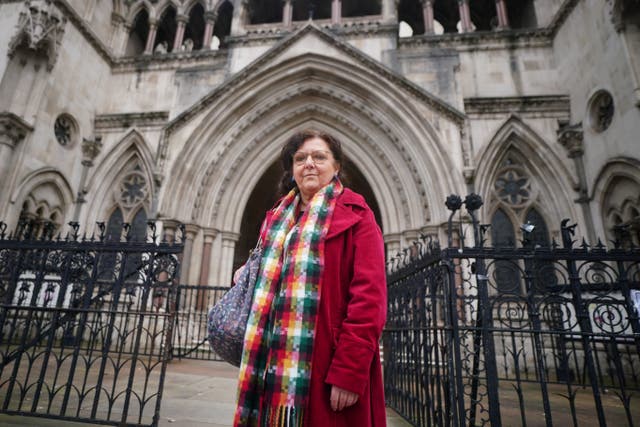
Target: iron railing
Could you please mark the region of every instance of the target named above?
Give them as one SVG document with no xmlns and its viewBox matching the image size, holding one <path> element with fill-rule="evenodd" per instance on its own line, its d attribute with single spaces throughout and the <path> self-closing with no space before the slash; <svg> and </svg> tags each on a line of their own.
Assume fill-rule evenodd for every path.
<svg viewBox="0 0 640 427">
<path fill-rule="evenodd" d="M 34 416 L 121 426 L 157 426 L 167 361 L 170 356 L 175 294 L 174 278 L 178 276 L 178 256 L 183 250 L 184 229 L 175 242 L 169 243 L 157 236 L 154 223 L 150 221 L 145 239 L 136 241 L 128 224 L 124 224 L 122 236 L 106 236 L 105 224 L 99 224 L 98 235 L 79 235 L 77 223 L 72 223 L 68 234 L 54 236 L 51 228 L 33 228 L 28 224 L 21 224 L 17 232 L 7 235 L 5 224 L 0 223 L 0 413 Z"/>
<path fill-rule="evenodd" d="M 388 404 L 416 426 L 585 425 L 635 426 L 640 422 L 640 248 L 634 247 L 608 249 L 600 243 L 590 247 L 584 242 L 578 247 L 572 238 L 574 227 L 562 221 L 562 246 L 554 243 L 549 247 L 528 245 L 525 226 L 523 248 L 486 248 L 484 238 L 487 227 L 479 224 L 474 214 L 483 202 L 476 196 L 469 196 L 465 201 L 471 222 L 466 227 L 474 236 L 472 245 L 468 246 L 460 225 L 454 228 L 453 218 L 463 204 L 459 197 L 450 197 L 449 248 L 442 248 L 435 242 L 423 239 L 389 262 L 389 315 L 383 338 L 385 387 Z"/>
<path fill-rule="evenodd" d="M 175 325 L 173 329 L 172 350 L 172 358 L 182 359 L 182 358 L 203 360 L 222 361 L 211 349 L 207 341 L 207 319 L 208 311 L 230 288 L 221 286 L 187 285 L 177 285 L 175 312 Z"/>
</svg>

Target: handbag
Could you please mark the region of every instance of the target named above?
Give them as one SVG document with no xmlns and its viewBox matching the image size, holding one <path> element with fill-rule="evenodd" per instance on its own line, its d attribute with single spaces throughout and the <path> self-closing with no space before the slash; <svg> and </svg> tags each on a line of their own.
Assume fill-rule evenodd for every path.
<svg viewBox="0 0 640 427">
<path fill-rule="evenodd" d="M 225 361 L 237 367 L 240 366 L 247 321 L 252 305 L 254 289 L 259 272 L 262 255 L 261 241 L 259 241 L 256 248 L 252 250 L 248 259 L 240 272 L 235 285 L 228 291 L 221 298 L 208 312 L 207 335 L 211 349 Z"/>
</svg>

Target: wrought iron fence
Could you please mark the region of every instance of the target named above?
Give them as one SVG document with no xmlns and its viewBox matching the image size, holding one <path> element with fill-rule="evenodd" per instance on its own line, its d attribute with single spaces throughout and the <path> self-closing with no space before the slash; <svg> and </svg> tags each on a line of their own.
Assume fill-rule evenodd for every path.
<svg viewBox="0 0 640 427">
<path fill-rule="evenodd" d="M 169 243 L 157 236 L 154 223 L 150 222 L 145 236 L 138 241 L 127 223 L 123 225 L 122 236 L 107 236 L 104 224 L 98 224 L 98 235 L 79 235 L 77 223 L 71 223 L 68 234 L 54 236 L 52 228 L 35 228 L 26 223 L 21 224 L 16 232 L 8 235 L 5 224 L 0 223 L 0 412 L 123 426 L 140 426 L 157 425 L 167 362 L 171 355 L 176 289 L 174 278 L 178 276 L 178 256 L 183 248 L 184 230 L 175 242 Z"/>
<path fill-rule="evenodd" d="M 222 361 L 210 348 L 207 341 L 207 320 L 208 310 L 228 291 L 230 287 L 210 286 L 179 285 L 177 289 L 175 309 L 175 323 L 173 334 L 172 358 Z"/>
<path fill-rule="evenodd" d="M 472 246 L 465 246 L 465 236 L 460 226 L 454 227 L 453 219 L 464 203 L 459 197 L 450 197 L 449 248 L 442 248 L 435 242 L 423 239 L 391 261 L 389 267 L 389 316 L 383 337 L 385 388 L 388 404 L 416 426 L 585 425 L 635 426 L 640 420 L 640 248 L 615 246 L 609 249 L 599 242 L 593 246 L 573 242 L 574 226 L 563 220 L 562 243 L 541 247 L 527 244 L 528 232 L 525 227 L 522 248 L 486 248 L 484 238 L 487 227 L 478 223 L 474 213 L 483 203 L 477 196 L 468 196 L 465 202 L 470 218 L 468 229 L 474 236 Z"/>
</svg>

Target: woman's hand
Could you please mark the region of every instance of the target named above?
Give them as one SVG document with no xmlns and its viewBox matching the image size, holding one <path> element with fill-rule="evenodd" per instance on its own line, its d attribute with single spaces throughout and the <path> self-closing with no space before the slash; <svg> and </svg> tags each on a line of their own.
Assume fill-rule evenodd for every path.
<svg viewBox="0 0 640 427">
<path fill-rule="evenodd" d="M 333 411 L 340 411 L 356 403 L 358 399 L 358 394 L 345 390 L 334 385 L 333 384 L 331 390 L 330 401 L 331 407 Z"/>
</svg>

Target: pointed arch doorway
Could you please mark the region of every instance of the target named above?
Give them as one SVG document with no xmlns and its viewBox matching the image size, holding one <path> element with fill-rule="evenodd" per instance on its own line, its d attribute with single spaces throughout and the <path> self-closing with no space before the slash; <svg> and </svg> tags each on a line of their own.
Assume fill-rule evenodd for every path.
<svg viewBox="0 0 640 427">
<path fill-rule="evenodd" d="M 278 198 L 278 185 L 283 172 L 280 163 L 276 160 L 264 173 L 252 191 L 242 216 L 240 235 L 235 247 L 233 265 L 233 272 L 246 261 L 250 251 L 256 245 L 260 226 L 266 212 L 273 207 Z M 372 189 L 362 173 L 349 159 L 345 158 L 343 169 L 346 178 L 345 186 L 362 195 L 374 213 L 377 222 L 382 229 L 382 223 L 380 210 Z"/>
</svg>

